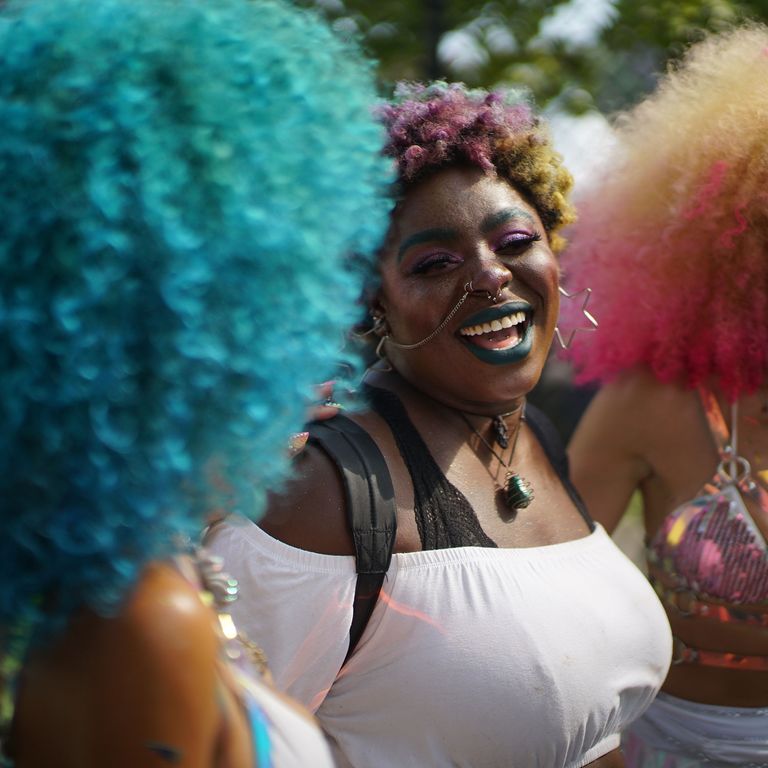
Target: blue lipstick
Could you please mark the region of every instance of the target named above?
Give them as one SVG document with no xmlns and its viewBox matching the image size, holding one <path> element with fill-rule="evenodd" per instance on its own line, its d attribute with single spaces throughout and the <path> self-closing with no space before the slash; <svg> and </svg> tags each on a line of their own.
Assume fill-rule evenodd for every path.
<svg viewBox="0 0 768 768">
<path fill-rule="evenodd" d="M 522 312 L 526 313 L 525 330 L 521 339 L 515 346 L 505 349 L 486 349 L 471 342 L 468 337 L 464 337 L 458 334 L 460 339 L 465 345 L 476 357 L 484 362 L 494 365 L 505 365 L 517 362 L 528 356 L 532 350 L 533 338 L 532 307 L 526 302 L 510 302 L 505 304 L 480 311 L 465 320 L 461 327 L 465 328 L 491 322 L 507 315 Z"/>
</svg>

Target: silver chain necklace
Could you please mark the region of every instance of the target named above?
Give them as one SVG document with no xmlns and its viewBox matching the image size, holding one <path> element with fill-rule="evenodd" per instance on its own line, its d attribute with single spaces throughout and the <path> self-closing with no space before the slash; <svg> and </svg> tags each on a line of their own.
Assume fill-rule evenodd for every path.
<svg viewBox="0 0 768 768">
<path fill-rule="evenodd" d="M 509 461 L 504 460 L 493 447 L 473 425 L 464 413 L 459 411 L 462 418 L 471 431 L 475 434 L 482 443 L 506 470 L 505 478 L 503 487 L 497 484 L 497 490 L 501 493 L 503 501 L 514 517 L 518 510 L 527 508 L 534 499 L 534 491 L 529 481 L 512 470 L 511 466 L 524 417 L 520 417 L 514 437 Z M 494 429 L 499 431 L 494 418 Z"/>
</svg>

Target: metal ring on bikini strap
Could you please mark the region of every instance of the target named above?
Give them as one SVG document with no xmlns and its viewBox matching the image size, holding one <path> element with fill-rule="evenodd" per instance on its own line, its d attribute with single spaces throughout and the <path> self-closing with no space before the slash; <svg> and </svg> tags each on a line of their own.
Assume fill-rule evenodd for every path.
<svg viewBox="0 0 768 768">
<path fill-rule="evenodd" d="M 768 671 L 768 656 L 715 651 L 692 648 L 677 637 L 673 637 L 673 651 L 672 664 L 676 665 L 686 663 L 726 669 L 734 669 L 760 671 Z"/>
<path fill-rule="evenodd" d="M 674 666 L 685 663 L 695 663 L 698 658 L 698 651 L 688 646 L 681 640 L 677 637 L 673 635 L 673 648 L 671 664 Z"/>
<path fill-rule="evenodd" d="M 718 475 L 727 483 L 732 483 L 738 485 L 751 476 L 751 466 L 748 460 L 740 456 L 736 456 L 721 460 L 717 468 Z M 735 475 L 731 473 L 731 468 L 735 468 Z"/>
</svg>

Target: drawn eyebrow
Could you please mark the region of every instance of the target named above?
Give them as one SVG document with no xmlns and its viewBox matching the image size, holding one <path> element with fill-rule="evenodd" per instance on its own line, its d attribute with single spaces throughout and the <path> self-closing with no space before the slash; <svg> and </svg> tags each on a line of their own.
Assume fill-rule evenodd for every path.
<svg viewBox="0 0 768 768">
<path fill-rule="evenodd" d="M 535 219 L 530 213 L 523 209 L 515 207 L 503 209 L 490 215 L 483 220 L 481 227 L 482 233 L 487 233 L 503 223 L 515 218 L 519 219 L 521 218 L 532 225 L 535 225 Z"/>
<path fill-rule="evenodd" d="M 410 236 L 403 241 L 398 250 L 398 260 L 401 260 L 407 249 L 417 244 L 426 242 L 435 241 L 445 242 L 456 238 L 457 235 L 455 230 L 447 228 L 431 228 L 416 233 Z"/>
</svg>

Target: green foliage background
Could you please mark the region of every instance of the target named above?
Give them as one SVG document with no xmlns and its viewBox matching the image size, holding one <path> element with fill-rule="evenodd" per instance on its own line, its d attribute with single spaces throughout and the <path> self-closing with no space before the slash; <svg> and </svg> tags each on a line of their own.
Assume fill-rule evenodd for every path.
<svg viewBox="0 0 768 768">
<path fill-rule="evenodd" d="M 370 55 L 379 61 L 383 89 L 398 79 L 429 79 L 440 77 L 488 87 L 499 83 L 527 85 L 541 107 L 553 106 L 576 115 L 596 108 L 607 115 L 633 104 L 652 89 L 657 75 L 689 45 L 708 30 L 719 30 L 748 18 L 763 20 L 768 16 L 768 0 L 733 2 L 726 0 L 614 0 L 611 16 L 594 40 L 586 44 L 566 38 L 554 40 L 540 36 L 541 24 L 569 0 L 499 0 L 485 3 L 469 0 L 299 0 L 300 5 L 319 7 L 341 31 L 360 35 Z M 471 65 L 448 61 L 438 55 L 440 43 L 459 32 L 475 55 Z"/>
</svg>

